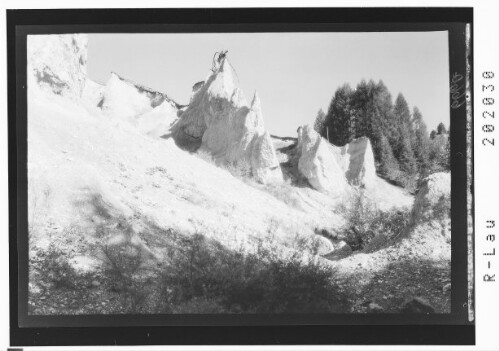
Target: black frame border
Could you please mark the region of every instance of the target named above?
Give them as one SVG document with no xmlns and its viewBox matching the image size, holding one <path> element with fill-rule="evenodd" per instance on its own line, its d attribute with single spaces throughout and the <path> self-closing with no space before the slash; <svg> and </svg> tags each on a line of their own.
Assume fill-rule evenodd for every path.
<svg viewBox="0 0 499 351">
<path fill-rule="evenodd" d="M 135 9 L 7 10 L 8 86 L 9 188 L 9 244 L 11 344 L 16 346 L 67 345 L 246 344 L 474 344 L 474 323 L 466 323 L 468 294 L 467 286 L 466 145 L 466 108 L 451 110 L 452 226 L 452 313 L 448 315 L 337 315 L 303 321 L 304 316 L 218 316 L 210 321 L 211 326 L 202 326 L 210 316 L 181 316 L 171 323 L 165 323 L 164 316 L 78 316 L 77 319 L 88 318 L 91 326 L 66 327 L 73 317 L 47 316 L 28 316 L 23 301 L 27 301 L 27 290 L 19 289 L 20 284 L 27 283 L 27 240 L 17 233 L 26 233 L 27 174 L 26 161 L 27 144 L 26 139 L 27 108 L 26 85 L 26 35 L 38 33 L 115 32 L 120 33 L 171 32 L 258 32 L 407 31 L 449 30 L 450 78 L 455 71 L 465 76 L 466 72 L 464 30 L 464 23 L 473 23 L 473 8 L 248 8 L 226 9 Z"/>
</svg>

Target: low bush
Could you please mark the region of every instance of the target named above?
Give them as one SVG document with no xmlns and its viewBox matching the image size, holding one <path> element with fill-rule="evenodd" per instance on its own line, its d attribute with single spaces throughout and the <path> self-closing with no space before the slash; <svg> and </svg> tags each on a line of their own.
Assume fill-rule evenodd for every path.
<svg viewBox="0 0 499 351">
<path fill-rule="evenodd" d="M 85 284 L 84 280 L 87 279 L 85 275 L 75 270 L 69 261 L 68 255 L 66 253 L 55 247 L 50 247 L 47 251 L 38 251 L 36 262 L 32 262 L 33 265 L 39 268 L 39 271 L 43 274 L 43 278 L 51 282 L 55 289 L 76 289 L 81 284 Z"/>
<path fill-rule="evenodd" d="M 408 228 L 410 221 L 410 211 L 401 209 L 386 211 L 380 210 L 364 196 L 362 192 L 359 192 L 342 209 L 345 214 L 346 219 L 346 223 L 339 234 L 354 251 L 368 248 L 368 251 L 379 248 L 390 241 L 398 237 Z M 376 238 L 372 245 L 368 245 Z"/>
<path fill-rule="evenodd" d="M 144 271 L 140 268 L 143 261 L 141 250 L 127 242 L 122 244 L 114 246 L 105 246 L 103 250 L 106 259 L 106 263 L 104 272 L 109 281 L 113 291 L 117 292 L 123 299 L 124 309 L 129 312 L 136 313 L 141 311 L 145 305 L 144 303 L 147 296 L 147 292 L 145 288 L 145 282 L 147 278 Z"/>
<path fill-rule="evenodd" d="M 398 170 L 390 170 L 384 174 L 377 174 L 391 184 L 401 187 L 405 189 L 410 193 L 413 194 L 417 191 L 421 177 L 416 174 L 409 174 L 405 172 Z"/>
<path fill-rule="evenodd" d="M 218 244 L 211 242 L 201 235 L 196 235 L 190 238 L 183 240 L 171 262 L 161 276 L 162 288 L 161 298 L 166 302 L 164 312 L 177 313 L 208 313 L 212 311 L 227 313 L 291 313 L 336 312 L 346 308 L 346 300 L 339 292 L 334 282 L 334 273 L 330 267 L 324 267 L 312 262 L 303 263 L 296 256 L 285 259 L 279 258 L 268 249 L 259 249 L 255 254 L 248 254 L 226 250 Z"/>
<path fill-rule="evenodd" d="M 101 248 L 103 266 L 99 273 L 99 285 L 93 284 L 95 272 L 84 279 L 72 268 L 67 255 L 53 248 L 40 262 L 44 279 L 48 278 L 54 283 L 48 294 L 71 299 L 77 295 L 83 298 L 74 301 L 74 310 L 92 313 L 173 313 L 178 314 L 195 313 L 199 314 L 230 313 L 326 313 L 347 311 L 349 307 L 347 299 L 336 283 L 334 270 L 315 261 L 311 255 L 309 260 L 303 260 L 304 247 L 309 244 L 297 240 L 295 252 L 285 257 L 274 249 L 275 224 L 271 222 L 267 237 L 256 244 L 251 252 L 240 250 L 229 250 L 216 241 L 208 239 L 200 234 L 185 236 L 171 229 L 165 232 L 170 238 L 163 260 L 152 265 L 131 240 L 125 240 L 131 229 L 121 224 L 118 228 L 126 238 L 119 242 L 115 241 Z M 67 313 L 63 307 L 58 312 Z M 46 304 L 44 312 L 51 307 Z M 101 228 L 105 235 L 106 230 Z"/>
</svg>

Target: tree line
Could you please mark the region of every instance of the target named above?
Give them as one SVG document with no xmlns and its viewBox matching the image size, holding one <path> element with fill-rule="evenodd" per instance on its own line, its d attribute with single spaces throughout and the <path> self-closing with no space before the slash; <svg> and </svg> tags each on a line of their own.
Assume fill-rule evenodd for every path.
<svg viewBox="0 0 499 351">
<path fill-rule="evenodd" d="M 353 90 L 349 84 L 345 84 L 337 89 L 332 98 L 327 113 L 320 109 L 315 120 L 314 129 L 331 143 L 337 146 L 342 146 L 361 136 L 367 136 L 371 142 L 375 159 L 377 173 L 389 181 L 405 187 L 412 191 L 416 189 L 420 180 L 433 172 L 450 170 L 449 155 L 449 134 L 444 124 L 440 123 L 437 129 L 429 133 L 420 111 L 416 106 L 411 111 L 403 94 L 399 93 L 394 104 L 390 92 L 381 80 L 378 82 L 362 80 Z"/>
</svg>

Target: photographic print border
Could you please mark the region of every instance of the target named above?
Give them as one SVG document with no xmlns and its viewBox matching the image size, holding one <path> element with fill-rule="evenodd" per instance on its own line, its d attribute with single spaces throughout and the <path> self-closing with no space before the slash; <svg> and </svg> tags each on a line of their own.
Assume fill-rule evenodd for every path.
<svg viewBox="0 0 499 351">
<path fill-rule="evenodd" d="M 397 344 L 474 344 L 474 324 L 468 320 L 468 286 L 467 145 L 466 104 L 451 109 L 451 175 L 452 271 L 451 314 L 412 315 L 395 314 L 233 315 L 163 315 L 31 316 L 27 315 L 28 262 L 27 216 L 27 135 L 26 40 L 28 34 L 95 33 L 144 33 L 303 32 L 426 31 L 447 30 L 449 34 L 449 77 L 456 73 L 466 76 L 466 22 L 473 28 L 472 8 L 249 8 L 243 9 L 127 9 L 99 10 L 95 9 L 61 10 L 7 10 L 9 170 L 10 271 L 11 345 L 88 345 L 193 344 Z"/>
</svg>

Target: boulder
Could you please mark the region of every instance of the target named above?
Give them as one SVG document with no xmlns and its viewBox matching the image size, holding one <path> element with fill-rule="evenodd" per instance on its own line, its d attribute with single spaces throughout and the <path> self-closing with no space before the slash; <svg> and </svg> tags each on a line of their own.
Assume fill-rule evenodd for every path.
<svg viewBox="0 0 499 351">
<path fill-rule="evenodd" d="M 330 253 L 334 250 L 334 246 L 332 242 L 328 239 L 320 235 L 315 235 L 313 238 L 313 242 L 312 244 L 315 249 L 317 255 L 321 255 L 322 256 L 326 255 Z"/>
<path fill-rule="evenodd" d="M 400 312 L 403 313 L 426 313 L 424 314 L 434 313 L 435 311 L 434 309 L 426 299 L 419 297 L 414 297 L 407 299 L 400 307 Z"/>
<path fill-rule="evenodd" d="M 172 128 L 172 134 L 178 146 L 191 151 L 199 150 L 211 154 L 217 164 L 228 164 L 232 167 L 250 168 L 251 175 L 260 182 L 282 181 L 282 174 L 272 141 L 268 132 L 265 131 L 260 99 L 255 92 L 251 104 L 248 104 L 240 87 L 236 72 L 226 57 L 218 69 L 213 72 L 205 81 L 196 83 L 193 88 L 193 94 L 189 105 Z"/>
<path fill-rule="evenodd" d="M 349 186 L 357 186 L 368 187 L 373 186 L 376 179 L 376 174 L 374 156 L 370 142 L 367 137 L 363 137 L 356 139 L 342 147 L 336 147 L 323 138 L 309 125 L 298 128 L 298 145 L 300 156 L 298 163 L 298 168 L 302 175 L 306 177 L 312 187 L 319 191 L 333 195 L 341 195 L 349 190 Z"/>
</svg>

